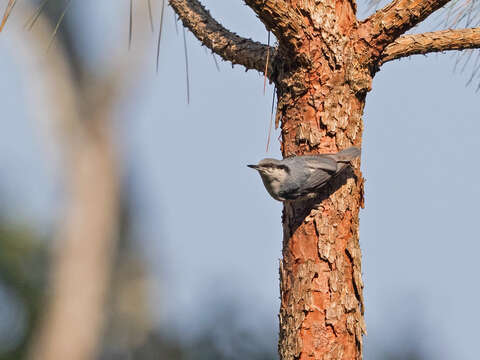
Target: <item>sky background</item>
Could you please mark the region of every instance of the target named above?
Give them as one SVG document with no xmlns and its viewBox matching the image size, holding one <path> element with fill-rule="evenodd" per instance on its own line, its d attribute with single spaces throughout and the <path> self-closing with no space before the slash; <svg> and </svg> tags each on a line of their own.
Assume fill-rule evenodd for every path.
<svg viewBox="0 0 480 360">
<path fill-rule="evenodd" d="M 151 55 L 133 90 L 119 101 L 115 125 L 121 154 L 123 179 L 134 207 L 134 234 L 153 270 L 152 304 L 159 326 L 174 328 L 192 336 L 222 303 L 234 304 L 240 325 L 268 335 L 276 332 L 279 303 L 278 265 L 281 254 L 281 204 L 268 196 L 258 175 L 245 165 L 264 158 L 273 89 L 270 85 L 263 96 L 263 78 L 257 73 L 219 60 L 219 72 L 211 55 L 187 32 L 190 73 L 190 105 L 186 103 L 185 68 L 181 25 L 177 36 L 172 9 L 166 9 L 159 74 L 155 73 L 155 35 L 151 39 Z M 431 359 L 477 360 L 480 284 L 478 280 L 480 177 L 479 161 L 480 125 L 479 93 L 474 92 L 479 81 L 465 87 L 472 70 L 453 72 L 457 55 L 451 53 L 416 57 L 386 64 L 376 76 L 366 102 L 362 154 L 362 171 L 366 180 L 365 208 L 361 212 L 360 226 L 367 328 L 365 359 L 378 358 L 382 352 L 398 347 L 418 347 Z M 39 118 L 48 118 L 48 108 L 41 115 L 29 107 L 30 83 L 36 81 L 35 74 L 26 74 L 16 55 L 17 36 L 8 27 L 0 38 L 0 102 L 2 109 L 0 140 L 0 211 L 11 221 L 28 224 L 41 233 L 48 233 L 57 219 L 61 200 L 57 159 Z M 136 56 L 134 50 L 127 50 L 128 2 L 85 0 L 73 5 L 70 11 L 76 22 L 78 46 L 92 68 L 99 72 L 111 52 L 118 51 L 125 56 Z M 264 27 L 241 1 L 203 0 L 213 15 L 227 27 L 243 36 L 266 42 L 267 34 Z M 273 133 L 269 156 L 279 157 L 278 133 Z M 135 43 L 135 26 L 148 26 L 147 19 L 135 19 L 133 39 Z M 431 30 L 432 22 L 414 31 Z"/>
</svg>

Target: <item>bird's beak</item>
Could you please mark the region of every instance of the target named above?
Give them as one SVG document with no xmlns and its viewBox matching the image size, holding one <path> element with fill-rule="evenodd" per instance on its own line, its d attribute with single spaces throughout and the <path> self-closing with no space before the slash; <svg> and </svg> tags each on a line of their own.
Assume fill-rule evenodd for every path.
<svg viewBox="0 0 480 360">
<path fill-rule="evenodd" d="M 259 166 L 257 165 L 246 165 L 249 167 L 253 169 L 258 170 Z"/>
</svg>

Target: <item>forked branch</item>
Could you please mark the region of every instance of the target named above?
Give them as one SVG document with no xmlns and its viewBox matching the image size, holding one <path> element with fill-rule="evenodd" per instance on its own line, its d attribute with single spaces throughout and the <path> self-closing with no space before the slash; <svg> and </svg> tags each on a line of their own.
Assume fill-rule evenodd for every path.
<svg viewBox="0 0 480 360">
<path fill-rule="evenodd" d="M 298 47 L 298 43 L 304 38 L 304 29 L 302 16 L 296 11 L 294 6 L 290 2 L 283 0 L 244 0 L 247 5 L 255 12 L 268 29 L 273 32 L 281 44 L 285 45 L 288 48 L 294 48 Z"/>
<path fill-rule="evenodd" d="M 451 0 L 394 0 L 389 4 L 376 12 L 368 18 L 362 23 L 360 32 L 371 46 L 383 50 L 384 47 L 391 43 L 401 35 L 422 21 L 434 12 L 443 6 Z"/>
<path fill-rule="evenodd" d="M 386 62 L 411 55 L 420 54 L 424 54 L 432 52 L 439 52 L 451 50 L 458 50 L 480 48 L 480 28 L 470 28 L 472 29 L 449 30 L 402 36 L 386 47 L 380 58 L 380 65 Z"/>
<path fill-rule="evenodd" d="M 185 27 L 189 29 L 201 43 L 223 58 L 224 60 L 229 61 L 233 64 L 238 64 L 242 65 L 248 69 L 254 69 L 262 73 L 265 71 L 265 65 L 268 49 L 272 52 L 273 48 L 255 41 L 241 37 L 225 28 L 211 16 L 208 10 L 197 0 L 170 0 L 169 3 L 182 21 Z"/>
</svg>

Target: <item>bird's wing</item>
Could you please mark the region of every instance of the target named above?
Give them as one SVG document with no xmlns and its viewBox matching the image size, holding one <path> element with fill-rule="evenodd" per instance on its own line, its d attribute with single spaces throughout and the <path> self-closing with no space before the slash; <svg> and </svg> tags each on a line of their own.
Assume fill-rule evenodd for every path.
<svg viewBox="0 0 480 360">
<path fill-rule="evenodd" d="M 337 161 L 328 155 L 314 155 L 310 156 L 303 156 L 295 158 L 295 157 L 284 159 L 286 161 L 286 165 L 292 168 L 296 166 L 301 166 L 303 176 L 299 177 L 296 182 L 292 182 L 288 188 L 284 188 L 279 194 L 282 198 L 289 200 L 298 198 L 298 197 L 306 195 L 325 184 L 338 170 Z M 288 163 L 291 158 L 292 160 L 292 164 Z"/>
<path fill-rule="evenodd" d="M 333 172 L 337 171 L 337 161 L 330 155 L 316 155 L 311 156 L 304 156 L 305 166 L 311 169 L 314 171 L 318 169 L 324 170 L 328 172 Z"/>
<path fill-rule="evenodd" d="M 320 187 L 324 185 L 338 170 L 337 163 L 334 159 L 326 156 L 313 156 L 313 157 L 306 159 L 306 168 L 310 170 L 310 173 L 306 179 L 302 187 L 307 192 Z"/>
</svg>

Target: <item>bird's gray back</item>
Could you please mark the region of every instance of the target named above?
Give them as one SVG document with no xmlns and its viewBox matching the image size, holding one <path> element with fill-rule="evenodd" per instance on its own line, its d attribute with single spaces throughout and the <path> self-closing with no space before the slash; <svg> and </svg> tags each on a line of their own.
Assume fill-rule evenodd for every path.
<svg viewBox="0 0 480 360">
<path fill-rule="evenodd" d="M 291 168 L 309 168 L 313 170 L 317 169 L 321 169 L 327 171 L 335 172 L 337 169 L 337 161 L 330 155 L 308 155 L 304 156 L 289 157 L 283 160 L 284 164 Z"/>
</svg>

